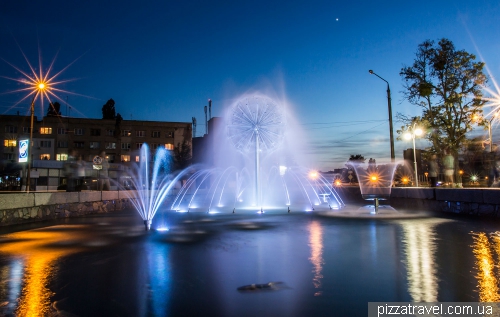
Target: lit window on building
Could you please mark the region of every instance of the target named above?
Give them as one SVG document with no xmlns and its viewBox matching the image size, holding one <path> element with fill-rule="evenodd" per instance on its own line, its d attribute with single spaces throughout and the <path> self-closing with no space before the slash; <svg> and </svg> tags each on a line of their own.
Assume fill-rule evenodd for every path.
<svg viewBox="0 0 500 317">
<path fill-rule="evenodd" d="M 129 130 L 122 130 L 122 134 L 121 135 L 125 137 L 131 136 L 131 131 Z"/>
<path fill-rule="evenodd" d="M 135 162 L 140 162 L 140 157 L 139 156 L 135 156 Z"/>
<path fill-rule="evenodd" d="M 167 143 L 166 145 L 165 143 L 165 149 L 168 150 L 174 150 L 174 145 L 172 144 Z"/>
<path fill-rule="evenodd" d="M 90 149 L 99 149 L 100 147 L 100 142 L 91 142 L 89 143 Z"/>
<path fill-rule="evenodd" d="M 116 149 L 116 143 L 112 142 L 109 142 L 105 144 L 105 148 L 108 149 Z"/>
<path fill-rule="evenodd" d="M 140 130 L 136 131 L 136 137 L 145 137 L 145 131 L 143 130 Z"/>
<path fill-rule="evenodd" d="M 17 143 L 17 141 L 15 140 L 4 140 L 4 147 L 16 147 Z"/>
<path fill-rule="evenodd" d="M 52 128 L 50 127 L 41 127 L 40 130 L 40 134 L 52 134 Z"/>
<path fill-rule="evenodd" d="M 130 162 L 130 155 L 121 155 L 121 161 L 124 162 Z"/>
<path fill-rule="evenodd" d="M 152 133 L 152 137 L 155 138 L 160 138 L 160 133 L 161 135 L 160 131 L 153 131 Z"/>
<path fill-rule="evenodd" d="M 41 154 L 40 156 L 40 160 L 50 160 L 50 154 Z"/>
<path fill-rule="evenodd" d="M 56 160 L 59 161 L 67 161 L 68 159 L 68 154 L 56 154 Z"/>
</svg>

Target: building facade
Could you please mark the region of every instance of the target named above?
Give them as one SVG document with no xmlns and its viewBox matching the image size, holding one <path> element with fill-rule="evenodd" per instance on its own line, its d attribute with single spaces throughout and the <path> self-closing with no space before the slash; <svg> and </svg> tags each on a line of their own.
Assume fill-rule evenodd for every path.
<svg viewBox="0 0 500 317">
<path fill-rule="evenodd" d="M 56 116 L 47 116 L 39 120 L 34 117 L 31 162 L 33 177 L 39 180 L 35 182 L 37 187 L 45 187 L 49 189 L 57 189 L 64 181 L 64 166 L 68 159 L 81 157 L 87 167 L 92 165 L 94 158 L 104 151 L 110 165 L 110 175 L 113 170 L 120 170 L 135 162 L 140 162 L 139 151 L 144 144 L 148 144 L 152 153 L 161 146 L 172 152 L 185 141 L 191 146 L 192 140 L 192 126 L 190 122 L 175 122 L 91 119 Z M 2 141 L 0 148 L 0 173 L 2 177 L 1 189 L 15 177 L 19 183 L 27 164 L 18 162 L 19 152 L 19 141 L 29 139 L 31 125 L 29 116 L 12 115 L 0 115 L 0 130 Z M 89 177 L 94 177 L 95 172 L 91 172 Z M 10 189 L 16 189 L 9 185 Z M 48 179 L 39 179 L 44 177 Z"/>
</svg>

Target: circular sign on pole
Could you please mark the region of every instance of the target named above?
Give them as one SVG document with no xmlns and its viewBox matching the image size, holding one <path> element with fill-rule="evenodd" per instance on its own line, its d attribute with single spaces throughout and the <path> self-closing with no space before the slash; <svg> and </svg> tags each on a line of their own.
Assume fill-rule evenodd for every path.
<svg viewBox="0 0 500 317">
<path fill-rule="evenodd" d="M 101 157 L 97 155 L 95 157 L 94 155 L 93 162 L 93 169 L 97 170 L 101 170 L 102 168 L 102 161 L 103 161 L 102 157 Z"/>
<path fill-rule="evenodd" d="M 101 157 L 96 155 L 93 159 L 93 163 L 97 165 L 103 164 L 102 163 L 102 159 Z"/>
</svg>

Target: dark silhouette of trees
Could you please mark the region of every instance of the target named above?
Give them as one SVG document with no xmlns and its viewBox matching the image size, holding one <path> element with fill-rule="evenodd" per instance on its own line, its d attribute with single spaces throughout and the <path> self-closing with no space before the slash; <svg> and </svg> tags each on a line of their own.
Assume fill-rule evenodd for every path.
<svg viewBox="0 0 500 317">
<path fill-rule="evenodd" d="M 115 119 L 115 125 L 114 136 L 116 137 L 120 137 L 121 135 L 121 123 L 123 119 L 119 112 L 116 116 Z"/>
<path fill-rule="evenodd" d="M 102 108 L 103 119 L 115 119 L 115 103 L 113 99 L 109 99 L 106 103 Z"/>
<path fill-rule="evenodd" d="M 350 155 L 349 160 L 350 162 L 354 162 L 363 163 L 365 162 L 365 158 L 360 154 L 355 154 L 357 155 Z"/>
<path fill-rule="evenodd" d="M 177 146 L 174 149 L 174 166 L 175 170 L 178 170 L 183 169 L 187 167 L 191 164 L 192 157 L 190 144 L 185 140 L 184 140 L 181 145 L 180 141 Z"/>
<path fill-rule="evenodd" d="M 47 116 L 60 116 L 61 114 L 60 109 L 60 105 L 57 101 L 55 102 L 51 102 L 49 105 L 48 109 Z"/>
</svg>

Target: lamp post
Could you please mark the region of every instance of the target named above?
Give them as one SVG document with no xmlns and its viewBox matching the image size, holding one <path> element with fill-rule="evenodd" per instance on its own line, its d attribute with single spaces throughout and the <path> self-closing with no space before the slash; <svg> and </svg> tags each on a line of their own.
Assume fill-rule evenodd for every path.
<svg viewBox="0 0 500 317">
<path fill-rule="evenodd" d="M 26 191 L 28 194 L 30 190 L 31 178 L 31 168 L 33 156 L 32 155 L 32 150 L 33 144 L 32 146 L 34 119 L 34 106 L 36 98 L 46 87 L 46 83 L 40 82 L 35 84 L 35 89 L 36 93 L 31 103 L 30 108 L 30 135 L 28 147 L 28 157 L 27 155 L 28 160 L 27 169 Z"/>
<path fill-rule="evenodd" d="M 382 80 L 387 83 L 387 91 L 388 109 L 389 121 L 390 141 L 391 157 L 391 161 L 394 162 L 395 160 L 394 140 L 393 131 L 392 113 L 391 98 L 390 87 L 388 81 L 381 77 L 372 70 L 369 70 L 369 73 L 374 75 L 381 79 Z"/>
<path fill-rule="evenodd" d="M 416 151 L 415 140 L 416 136 L 419 136 L 423 134 L 423 130 L 417 127 L 415 122 L 412 127 L 407 130 L 409 131 L 405 133 L 404 136 L 407 140 L 411 139 L 413 140 L 413 144 L 414 164 L 416 187 L 419 187 L 418 180 L 417 164 L 416 159 Z"/>
<path fill-rule="evenodd" d="M 492 147 L 493 143 L 492 134 L 492 129 L 491 124 L 492 126 L 492 121 L 499 117 L 498 116 L 500 112 L 500 110 L 496 110 L 488 121 L 488 129 L 490 145 L 489 146 L 490 152 L 491 154 L 493 152 Z"/>
</svg>

